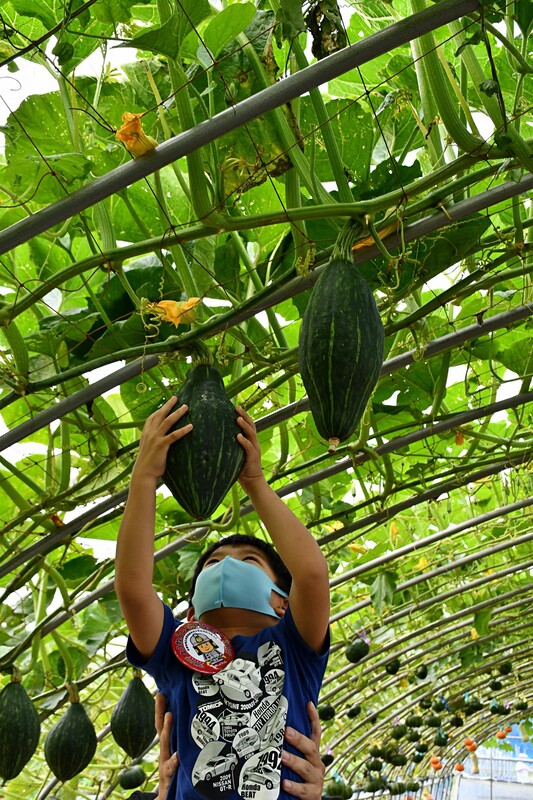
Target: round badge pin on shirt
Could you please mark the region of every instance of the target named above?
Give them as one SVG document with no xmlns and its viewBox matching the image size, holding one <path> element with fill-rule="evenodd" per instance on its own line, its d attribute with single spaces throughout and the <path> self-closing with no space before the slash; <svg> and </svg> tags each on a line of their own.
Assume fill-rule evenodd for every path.
<svg viewBox="0 0 533 800">
<path fill-rule="evenodd" d="M 201 673 L 208 674 L 214 674 L 220 671 L 230 663 L 234 657 L 233 645 L 227 636 L 221 631 L 206 623 L 194 621 L 184 623 L 177 628 L 172 636 L 171 645 L 175 656 L 187 667 Z"/>
</svg>

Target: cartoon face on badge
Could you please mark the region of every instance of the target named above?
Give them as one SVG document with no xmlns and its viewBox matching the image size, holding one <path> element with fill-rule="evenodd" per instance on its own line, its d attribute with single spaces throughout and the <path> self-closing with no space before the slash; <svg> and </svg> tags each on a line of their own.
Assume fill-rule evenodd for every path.
<svg viewBox="0 0 533 800">
<path fill-rule="evenodd" d="M 233 657 L 233 648 L 229 639 L 222 632 L 210 626 L 201 623 L 192 622 L 183 624 L 176 629 L 171 642 L 173 651 L 177 658 L 186 666 L 194 670 L 211 674 L 217 672 L 230 663 Z"/>
<path fill-rule="evenodd" d="M 218 651 L 217 643 L 204 632 L 194 634 L 191 638 L 191 644 L 198 656 L 208 658 L 209 654 L 214 651 Z"/>
</svg>

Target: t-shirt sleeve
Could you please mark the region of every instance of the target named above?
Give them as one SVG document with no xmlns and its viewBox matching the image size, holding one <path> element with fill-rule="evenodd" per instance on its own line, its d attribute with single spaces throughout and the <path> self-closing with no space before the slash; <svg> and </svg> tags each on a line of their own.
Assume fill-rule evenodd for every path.
<svg viewBox="0 0 533 800">
<path fill-rule="evenodd" d="M 171 648 L 171 639 L 174 632 L 179 623 L 174 617 L 172 612 L 169 606 L 164 605 L 164 615 L 163 624 L 160 637 L 153 653 L 149 659 L 145 659 L 139 652 L 130 636 L 128 638 L 126 649 L 126 655 L 129 662 L 134 666 L 142 669 L 154 678 L 160 690 L 167 684 L 168 680 L 170 667 L 174 665 L 176 660 Z"/>
<path fill-rule="evenodd" d="M 323 677 L 328 661 L 330 645 L 330 635 L 329 626 L 322 653 L 318 653 L 305 642 L 298 630 L 294 621 L 289 605 L 282 620 L 287 636 L 287 640 L 291 645 L 291 652 L 293 661 L 299 674 L 307 682 L 306 690 L 308 694 L 307 700 L 317 701 Z"/>
</svg>

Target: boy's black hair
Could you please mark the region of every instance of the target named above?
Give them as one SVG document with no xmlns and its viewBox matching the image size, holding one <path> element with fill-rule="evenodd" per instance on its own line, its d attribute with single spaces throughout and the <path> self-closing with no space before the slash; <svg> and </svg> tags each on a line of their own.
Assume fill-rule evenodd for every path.
<svg viewBox="0 0 533 800">
<path fill-rule="evenodd" d="M 208 547 L 200 557 L 197 562 L 189 590 L 189 605 L 192 606 L 192 598 L 194 594 L 197 579 L 205 563 L 212 554 L 221 547 L 226 545 L 243 546 L 252 546 L 261 552 L 265 557 L 275 576 L 275 583 L 284 592 L 289 593 L 292 581 L 292 576 L 272 544 L 250 535 L 238 534 L 233 534 L 222 539 Z"/>
</svg>

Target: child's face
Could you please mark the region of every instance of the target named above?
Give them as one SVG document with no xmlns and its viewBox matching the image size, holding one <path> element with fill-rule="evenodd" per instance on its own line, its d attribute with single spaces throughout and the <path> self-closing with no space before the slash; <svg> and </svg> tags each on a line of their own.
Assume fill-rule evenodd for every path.
<svg viewBox="0 0 533 800">
<path fill-rule="evenodd" d="M 203 567 L 202 571 L 217 563 L 226 557 L 229 556 L 235 559 L 245 561 L 259 567 L 275 584 L 277 577 L 268 562 L 265 555 L 258 549 L 250 545 L 224 545 L 219 548 L 208 558 Z"/>
<path fill-rule="evenodd" d="M 260 549 L 248 544 L 238 544 L 234 545 L 223 545 L 213 552 L 211 556 L 207 559 L 202 568 L 202 573 L 206 570 L 228 557 L 237 560 L 246 562 L 262 570 L 269 579 L 275 584 L 277 579 L 276 574 L 270 565 L 267 558 Z M 268 602 L 278 617 L 283 615 L 287 605 L 287 599 L 273 589 Z"/>
</svg>

